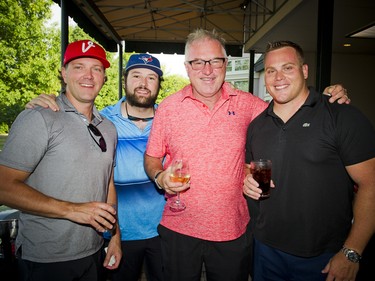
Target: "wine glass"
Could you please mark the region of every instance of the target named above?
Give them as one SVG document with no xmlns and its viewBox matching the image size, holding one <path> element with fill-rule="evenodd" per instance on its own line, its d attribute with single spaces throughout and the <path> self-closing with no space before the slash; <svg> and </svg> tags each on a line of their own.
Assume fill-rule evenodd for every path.
<svg viewBox="0 0 375 281">
<path fill-rule="evenodd" d="M 190 174 L 188 161 L 185 159 L 177 159 L 172 162 L 171 169 L 170 180 L 173 182 L 179 182 L 185 184 L 190 180 Z M 186 207 L 185 203 L 180 199 L 180 192 L 177 192 L 176 196 L 169 204 L 169 206 L 170 210 L 176 212 L 183 211 Z"/>
</svg>

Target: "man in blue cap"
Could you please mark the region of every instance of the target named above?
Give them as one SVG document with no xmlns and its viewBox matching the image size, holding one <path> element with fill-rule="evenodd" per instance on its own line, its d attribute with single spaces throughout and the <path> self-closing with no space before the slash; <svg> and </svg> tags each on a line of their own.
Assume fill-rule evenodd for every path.
<svg viewBox="0 0 375 281">
<path fill-rule="evenodd" d="M 157 229 L 165 204 L 164 193 L 156 187 L 144 171 L 143 159 L 156 107 L 155 103 L 160 89 L 163 75 L 158 59 L 148 54 L 134 54 L 129 59 L 124 72 L 124 84 L 125 96 L 114 105 L 104 108 L 102 114 L 114 123 L 118 133 L 118 143 L 116 155 L 115 184 L 118 197 L 118 216 L 121 233 L 123 257 L 119 268 L 111 273 L 113 281 L 120 280 L 138 281 L 142 270 L 142 265 L 144 261 L 147 280 L 152 281 L 162 280 L 162 267 L 160 243 Z"/>
<path fill-rule="evenodd" d="M 113 281 L 119 280 L 138 281 L 144 264 L 147 280 L 152 281 L 162 280 L 162 270 L 160 242 L 157 230 L 165 203 L 164 192 L 157 188 L 144 171 L 143 159 L 154 115 L 157 105 L 155 104 L 161 85 L 163 73 L 158 59 L 148 54 L 133 54 L 129 59 L 124 71 L 124 82 L 125 96 L 116 103 L 103 109 L 101 113 L 115 125 L 118 135 L 118 142 L 116 152 L 116 164 L 114 172 L 114 178 L 118 199 L 118 219 L 121 233 L 123 257 L 118 269 L 110 272 Z M 42 95 L 29 103 L 28 107 L 38 104 L 45 107 L 49 106 L 52 110 L 59 110 L 52 95 Z"/>
</svg>

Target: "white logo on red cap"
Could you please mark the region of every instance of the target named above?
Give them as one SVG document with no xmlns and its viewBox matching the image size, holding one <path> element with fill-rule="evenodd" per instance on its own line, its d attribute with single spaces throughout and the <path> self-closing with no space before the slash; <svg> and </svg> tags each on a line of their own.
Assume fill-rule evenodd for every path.
<svg viewBox="0 0 375 281">
<path fill-rule="evenodd" d="M 92 47 L 95 47 L 94 43 L 92 41 L 88 41 L 88 45 L 89 46 L 85 47 L 85 42 L 82 43 L 82 52 L 85 53 Z"/>
</svg>

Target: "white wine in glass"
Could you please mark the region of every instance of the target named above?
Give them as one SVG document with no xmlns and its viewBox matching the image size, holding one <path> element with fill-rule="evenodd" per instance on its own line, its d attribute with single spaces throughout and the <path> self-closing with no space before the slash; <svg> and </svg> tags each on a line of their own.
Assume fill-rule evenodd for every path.
<svg viewBox="0 0 375 281">
<path fill-rule="evenodd" d="M 170 178 L 172 182 L 179 182 L 183 184 L 186 184 L 190 179 L 190 173 L 188 161 L 184 159 L 177 159 L 175 160 L 174 160 L 171 167 L 171 171 Z M 170 210 L 176 212 L 183 211 L 186 207 L 185 203 L 180 199 L 180 192 L 177 192 L 176 196 L 169 204 Z"/>
</svg>

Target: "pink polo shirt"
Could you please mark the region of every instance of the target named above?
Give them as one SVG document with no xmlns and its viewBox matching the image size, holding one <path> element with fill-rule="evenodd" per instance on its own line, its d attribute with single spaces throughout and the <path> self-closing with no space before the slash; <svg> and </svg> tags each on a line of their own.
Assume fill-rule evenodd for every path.
<svg viewBox="0 0 375 281">
<path fill-rule="evenodd" d="M 146 153 L 153 157 L 166 157 L 164 168 L 168 167 L 172 158 L 176 155 L 183 154 L 184 158 L 188 158 L 190 166 L 190 189 L 180 195 L 187 207 L 184 211 L 177 213 L 170 211 L 167 203 L 163 213 L 161 224 L 174 231 L 197 238 L 213 241 L 229 241 L 237 238 L 245 232 L 249 217 L 246 201 L 242 192 L 244 173 L 246 132 L 250 122 L 267 107 L 267 103 L 251 94 L 235 89 L 228 83 L 224 83 L 222 95 L 211 112 L 205 104 L 193 98 L 192 87 L 188 85 L 180 91 L 166 98 L 159 106 L 156 112 L 148 142 Z M 166 195 L 168 199 L 172 195 Z"/>
</svg>

